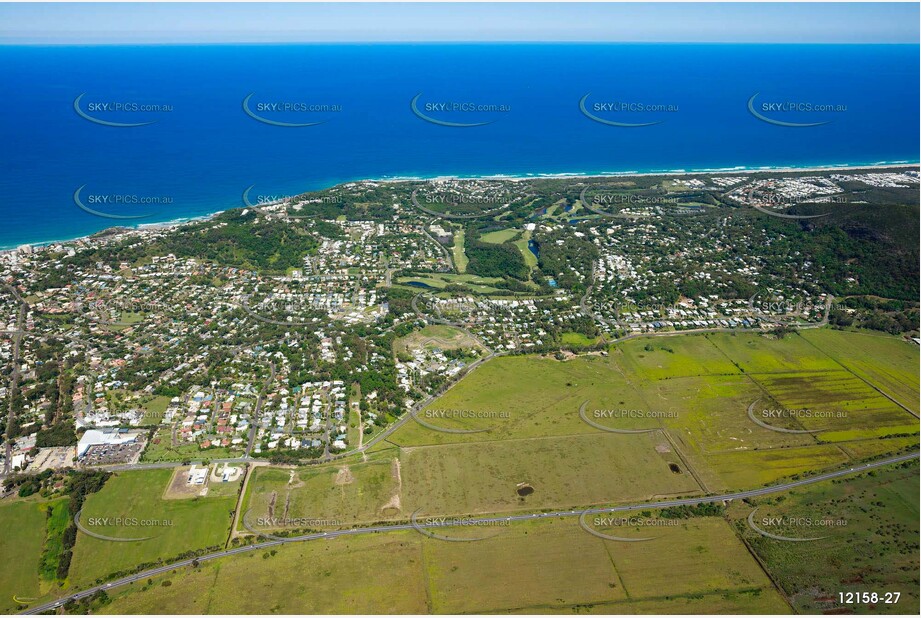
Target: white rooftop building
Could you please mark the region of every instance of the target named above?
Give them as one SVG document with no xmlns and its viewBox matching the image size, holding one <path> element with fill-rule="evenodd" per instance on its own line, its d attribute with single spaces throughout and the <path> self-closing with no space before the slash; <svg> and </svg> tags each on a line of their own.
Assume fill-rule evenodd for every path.
<svg viewBox="0 0 921 618">
<path fill-rule="evenodd" d="M 110 429 L 100 430 L 92 429 L 85 432 L 78 442 L 77 453 L 78 458 L 83 457 L 87 451 L 91 446 L 104 445 L 118 445 L 136 442 L 137 434 L 119 432 L 117 429 Z"/>
</svg>

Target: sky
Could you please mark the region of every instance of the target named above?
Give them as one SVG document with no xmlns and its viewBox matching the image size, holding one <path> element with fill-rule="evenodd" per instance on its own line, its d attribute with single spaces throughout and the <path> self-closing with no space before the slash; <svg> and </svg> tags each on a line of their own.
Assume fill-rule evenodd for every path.
<svg viewBox="0 0 921 618">
<path fill-rule="evenodd" d="M 187 3 L 0 3 L 0 44 L 224 43 L 271 42 L 435 42 L 473 41 L 694 42 L 821 43 L 919 43 L 919 3 L 656 3 L 307 3 Z"/>
</svg>

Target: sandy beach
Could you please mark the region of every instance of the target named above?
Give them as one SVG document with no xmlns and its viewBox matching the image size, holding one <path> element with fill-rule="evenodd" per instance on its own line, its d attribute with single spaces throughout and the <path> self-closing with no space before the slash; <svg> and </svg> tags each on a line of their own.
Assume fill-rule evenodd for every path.
<svg viewBox="0 0 921 618">
<path fill-rule="evenodd" d="M 498 180 L 515 182 L 558 179 L 589 180 L 615 177 L 620 178 L 662 176 L 733 176 L 770 173 L 810 173 L 878 171 L 889 171 L 908 168 L 919 169 L 920 163 L 902 163 L 900 164 L 856 165 L 801 167 L 749 168 L 692 171 L 682 170 L 646 172 L 616 172 L 597 174 L 564 173 L 558 174 L 540 174 L 529 176 L 495 175 L 461 176 L 411 177 L 367 179 L 348 181 L 322 189 L 308 192 L 313 193 L 342 185 L 366 183 L 395 184 L 415 182 L 454 180 Z M 51 245 L 90 241 L 93 236 L 104 234 L 113 229 L 124 228 L 130 232 L 171 229 L 192 223 L 208 220 L 230 209 L 223 209 L 201 216 L 156 223 L 144 223 L 133 227 L 119 226 L 102 230 L 93 234 L 65 240 L 52 240 L 25 244 L 19 246 L 45 247 Z M 276 205 L 285 200 L 281 200 L 253 207 L 258 208 Z M 0 248 L 0 252 L 14 251 L 17 247 Z"/>
</svg>

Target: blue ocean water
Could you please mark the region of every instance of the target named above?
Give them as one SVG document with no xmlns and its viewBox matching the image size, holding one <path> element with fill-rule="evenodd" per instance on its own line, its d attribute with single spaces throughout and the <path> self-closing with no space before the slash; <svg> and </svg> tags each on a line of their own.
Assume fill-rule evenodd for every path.
<svg viewBox="0 0 921 618">
<path fill-rule="evenodd" d="M 460 44 L 340 45 L 80 46 L 0 46 L 0 72 L 8 89 L 0 101 L 0 247 L 77 237 L 115 225 L 168 221 L 241 206 L 244 189 L 256 201 L 364 178 L 585 173 L 918 162 L 919 156 L 919 47 L 915 45 Z M 96 212 L 148 218 L 120 220 L 95 216 L 78 207 L 73 196 L 81 186 L 80 203 Z M 76 107 L 90 118 L 113 123 L 152 123 L 133 127 L 110 127 L 78 115 L 74 101 L 82 95 Z M 259 121 L 244 112 L 243 101 L 249 94 L 248 110 L 269 122 L 314 125 L 289 128 Z M 760 119 L 749 111 L 749 102 L 763 117 L 806 126 L 783 126 Z M 649 126 L 617 127 L 587 117 L 579 105 L 599 120 Z M 153 104 L 159 111 L 123 111 Z M 446 126 L 437 122 L 479 126 Z"/>
</svg>

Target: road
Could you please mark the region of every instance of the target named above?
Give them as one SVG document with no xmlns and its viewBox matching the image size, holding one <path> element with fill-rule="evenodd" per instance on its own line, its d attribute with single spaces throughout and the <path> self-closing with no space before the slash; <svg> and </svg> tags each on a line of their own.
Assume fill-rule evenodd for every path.
<svg viewBox="0 0 921 618">
<path fill-rule="evenodd" d="M 328 455 L 314 461 L 301 462 L 305 465 L 329 462 L 362 453 L 389 436 L 412 418 L 414 413 L 422 410 L 444 394 L 443 391 L 432 395 L 419 403 L 399 419 L 390 425 L 382 432 L 363 443 L 361 447 L 333 455 Z M 736 332 L 765 332 L 758 328 L 730 328 L 718 327 L 675 331 L 644 333 L 634 333 L 607 341 L 612 344 L 643 337 L 671 337 L 697 333 Z M 170 468 L 180 466 L 182 462 L 158 462 L 146 464 L 124 464 L 99 467 L 111 471 Z M 464 330 L 467 334 L 476 339 L 462 324 L 424 314 L 417 306 L 418 298 L 424 293 L 418 293 L 411 301 L 412 307 L 418 316 L 429 321 L 453 326 Z M 508 353 L 496 352 L 481 343 L 488 354 L 469 365 L 461 377 L 465 376 L 478 366 L 494 358 Z M 817 328 L 827 324 L 829 311 L 833 298 L 829 295 L 826 301 L 825 315 L 822 321 L 799 327 L 802 328 Z M 245 463 L 253 460 L 249 456 L 236 458 L 210 459 L 214 463 Z M 589 291 L 579 300 L 584 314 L 595 317 L 587 302 Z M 455 380 L 446 390 L 452 388 L 461 380 Z"/>
<path fill-rule="evenodd" d="M 10 377 L 8 392 L 9 404 L 6 433 L 4 466 L 2 472 L 3 476 L 9 475 L 12 471 L 12 454 L 13 440 L 10 436 L 11 430 L 15 428 L 16 411 L 14 407 L 20 375 L 20 350 L 26 313 L 28 305 L 21 297 L 16 289 L 12 286 L 4 286 L 9 290 L 19 304 L 16 327 L 13 335 L 12 358 L 12 369 Z"/>
<path fill-rule="evenodd" d="M 317 460 L 300 462 L 304 465 L 324 463 L 363 453 L 379 442 L 384 440 L 413 418 L 414 414 L 422 410 L 456 385 L 460 379 L 453 382 L 446 388 L 429 396 L 416 404 L 400 418 L 392 423 L 380 433 L 368 440 L 362 442 L 361 447 L 335 454 L 327 454 Z M 172 468 L 182 466 L 183 462 L 174 461 L 137 464 L 119 464 L 107 466 L 99 466 L 95 468 L 111 471 L 119 471 Z M 473 362 L 467 366 L 460 377 L 464 377 L 480 365 L 504 353 L 495 352 L 484 346 L 489 353 Z M 255 461 L 248 455 L 244 457 L 209 459 L 210 463 L 246 463 Z M 251 433 L 247 454 L 250 453 L 253 445 L 255 433 Z M 196 463 L 194 459 L 190 459 L 190 463 Z"/>
<path fill-rule="evenodd" d="M 418 202 L 417 195 L 419 189 L 415 189 L 411 195 L 412 204 L 419 210 L 436 218 L 452 219 L 459 220 L 466 220 L 475 219 L 481 217 L 490 217 L 503 212 L 506 208 L 505 206 L 484 212 L 461 215 L 442 213 L 429 209 L 423 206 Z"/>
<path fill-rule="evenodd" d="M 665 500 L 583 510 L 558 511 L 497 517 L 472 518 L 468 520 L 472 525 L 560 517 L 579 517 L 585 514 L 597 514 L 653 508 L 659 508 L 720 502 L 749 498 L 784 492 L 794 488 L 843 477 L 873 469 L 918 458 L 921 453 L 916 452 L 909 454 L 890 458 L 791 482 L 751 490 L 704 497 Z M 27 610 L 22 614 L 36 614 L 56 609 L 70 600 L 79 600 L 90 596 L 101 590 L 107 590 L 139 581 L 186 566 L 247 552 L 256 551 L 291 543 L 404 530 L 412 530 L 416 527 L 429 528 L 440 527 L 444 524 L 436 522 L 409 523 L 357 528 L 321 533 L 316 533 L 283 539 L 275 539 L 246 546 L 219 551 L 133 574 Z"/>
<path fill-rule="evenodd" d="M 429 233 L 428 228 L 435 220 L 430 220 L 423 225 L 422 230 L 423 234 L 437 246 L 443 254 L 452 273 L 457 271 L 453 260 L 453 256 L 451 251 Z"/>
<path fill-rule="evenodd" d="M 260 417 L 261 408 L 264 402 L 264 397 L 266 392 L 275 379 L 276 369 L 274 362 L 270 362 L 270 375 L 264 384 L 258 395 L 251 420 L 251 424 L 250 433 L 244 457 L 237 460 L 245 461 L 249 459 L 254 445 L 257 433 L 257 421 Z"/>
</svg>

